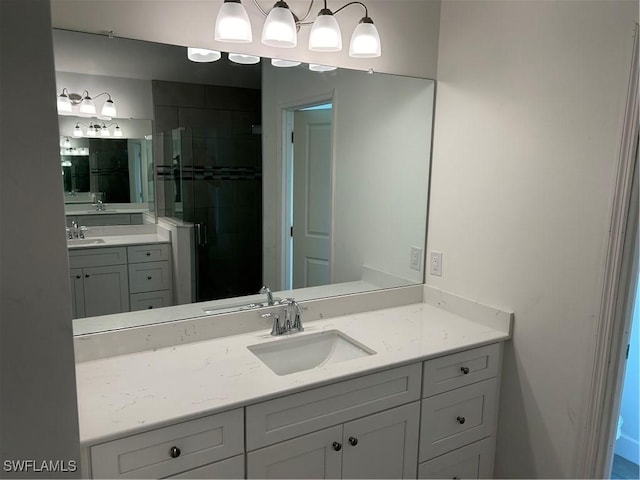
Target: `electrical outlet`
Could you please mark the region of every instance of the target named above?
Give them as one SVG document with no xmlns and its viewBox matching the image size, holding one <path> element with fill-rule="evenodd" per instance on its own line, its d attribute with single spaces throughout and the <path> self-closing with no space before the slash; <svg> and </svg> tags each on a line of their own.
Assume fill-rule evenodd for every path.
<svg viewBox="0 0 640 480">
<path fill-rule="evenodd" d="M 442 252 L 432 251 L 430 257 L 430 275 L 442 276 Z"/>
<path fill-rule="evenodd" d="M 418 247 L 411 247 L 410 268 L 418 271 L 422 271 L 422 249 Z"/>
</svg>

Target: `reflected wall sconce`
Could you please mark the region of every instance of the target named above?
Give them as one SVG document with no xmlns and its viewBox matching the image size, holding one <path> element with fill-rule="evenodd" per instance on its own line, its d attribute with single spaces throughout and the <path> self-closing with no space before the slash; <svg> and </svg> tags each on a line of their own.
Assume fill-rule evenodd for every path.
<svg viewBox="0 0 640 480">
<path fill-rule="evenodd" d="M 188 59 L 194 62 L 201 63 L 213 62 L 219 60 L 221 57 L 221 52 L 202 48 L 188 47 L 187 51 L 187 55 Z"/>
<path fill-rule="evenodd" d="M 112 135 L 115 137 L 123 137 L 123 133 L 122 130 L 116 122 L 109 125 L 102 123 L 102 125 L 92 122 L 86 125 L 81 122 L 77 122 L 73 131 L 73 137 L 77 138 L 88 137 L 111 137 Z M 82 130 L 81 125 L 87 129 L 86 132 Z M 110 129 L 115 125 L 112 133 Z"/>
<path fill-rule="evenodd" d="M 88 91 L 84 89 L 83 94 L 71 93 L 65 87 L 57 98 L 57 108 L 59 114 L 72 114 L 75 106 L 81 115 L 92 116 L 97 116 L 97 110 L 93 99 L 105 95 L 108 97 L 101 109 L 100 118 L 109 119 L 117 116 L 117 111 L 115 105 L 109 93 L 103 92 L 91 97 Z"/>
<path fill-rule="evenodd" d="M 295 15 L 284 0 L 278 0 L 268 12 L 259 5 L 258 0 L 253 0 L 256 7 L 265 17 L 262 33 L 262 43 L 268 46 L 283 48 L 293 48 L 297 46 L 297 33 L 301 26 L 311 25 L 308 48 L 313 51 L 326 52 L 334 52 L 342 50 L 342 32 L 335 16 L 349 5 L 361 5 L 365 12 L 352 34 L 349 50 L 349 56 L 357 58 L 371 58 L 381 56 L 380 37 L 376 27 L 368 14 L 368 9 L 364 3 L 357 1 L 349 2 L 332 12 L 327 6 L 327 0 L 324 0 L 324 5 L 313 22 L 308 20 L 315 0 L 310 0 L 309 8 L 301 18 Z M 248 15 L 240 0 L 225 0 L 216 17 L 215 32 L 215 40 L 220 42 L 247 43 L 252 42 L 252 30 Z"/>
</svg>

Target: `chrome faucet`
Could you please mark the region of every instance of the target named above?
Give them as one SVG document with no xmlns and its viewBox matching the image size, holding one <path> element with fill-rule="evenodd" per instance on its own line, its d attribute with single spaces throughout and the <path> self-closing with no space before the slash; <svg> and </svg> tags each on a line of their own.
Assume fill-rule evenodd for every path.
<svg viewBox="0 0 640 480">
<path fill-rule="evenodd" d="M 96 200 L 98 201 L 94 204 L 93 205 L 96 209 L 96 211 L 104 211 L 106 208 L 106 204 L 104 204 L 102 200 Z"/>
<path fill-rule="evenodd" d="M 300 331 L 304 330 L 301 319 L 303 308 L 292 298 L 288 298 L 284 307 L 284 318 L 281 324 L 280 319 L 280 315 L 276 313 L 268 313 L 260 315 L 263 318 L 269 318 L 273 317 L 274 320 L 272 325 L 271 334 L 273 336 L 278 336 L 289 333 L 295 330 Z"/>
<path fill-rule="evenodd" d="M 84 239 L 85 237 L 84 232 L 89 229 L 84 226 L 80 226 L 73 220 L 71 226 L 66 228 L 67 238 L 70 239 Z"/>
<path fill-rule="evenodd" d="M 262 286 L 258 293 L 261 294 L 265 294 L 266 292 L 267 298 L 267 304 L 270 306 L 274 305 L 274 300 L 273 295 L 271 291 L 268 287 L 264 286 Z"/>
</svg>

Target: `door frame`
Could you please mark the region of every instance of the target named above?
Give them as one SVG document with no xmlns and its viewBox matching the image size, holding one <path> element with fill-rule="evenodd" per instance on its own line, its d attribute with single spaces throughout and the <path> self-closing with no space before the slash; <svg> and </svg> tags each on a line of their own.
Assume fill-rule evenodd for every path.
<svg viewBox="0 0 640 480">
<path fill-rule="evenodd" d="M 626 106 L 623 123 L 617 174 L 613 193 L 610 225 L 599 320 L 597 327 L 592 371 L 589 385 L 583 444 L 577 457 L 576 474 L 577 478 L 608 478 L 611 470 L 613 451 L 622 384 L 624 378 L 626 345 L 629 339 L 628 332 L 631 320 L 630 310 L 633 306 L 633 287 L 637 281 L 638 269 L 637 245 L 638 241 L 638 195 L 637 191 L 638 161 L 637 147 L 639 132 L 638 117 L 640 113 L 638 83 L 639 70 L 638 61 L 638 24 L 636 23 Z"/>
<path fill-rule="evenodd" d="M 329 257 L 330 281 L 333 282 L 333 248 L 335 180 L 336 137 L 337 139 L 336 116 L 337 109 L 335 91 L 330 90 L 307 97 L 303 97 L 279 105 L 280 115 L 281 120 L 278 125 L 281 130 L 278 155 L 279 170 L 282 174 L 278 197 L 278 206 L 280 226 L 277 230 L 276 249 L 280 256 L 280 260 L 278 264 L 278 280 L 279 290 L 292 290 L 292 273 L 293 269 L 292 254 L 292 243 L 290 235 L 293 207 L 292 203 L 293 179 L 292 175 L 293 157 L 293 145 L 290 140 L 293 129 L 294 112 L 303 108 L 331 103 L 333 112 L 331 130 L 332 139 L 330 167 L 331 171 L 331 186 L 330 190 L 331 206 L 331 219 L 330 228 L 332 232 L 329 249 Z"/>
</svg>

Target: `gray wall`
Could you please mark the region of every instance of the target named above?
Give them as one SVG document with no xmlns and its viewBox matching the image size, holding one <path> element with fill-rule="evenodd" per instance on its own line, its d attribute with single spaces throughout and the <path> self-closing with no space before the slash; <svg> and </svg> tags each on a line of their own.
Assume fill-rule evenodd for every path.
<svg viewBox="0 0 640 480">
<path fill-rule="evenodd" d="M 0 333 L 0 456 L 4 469 L 4 461 L 21 459 L 79 461 L 78 429 L 69 283 L 64 226 L 64 216 L 58 143 L 57 120 L 49 2 L 45 0 L 1 0 L 0 5 L 0 55 L 2 122 L 0 128 L 0 211 L 2 238 L 0 253 L 1 314 Z M 39 475 L 47 478 L 79 476 L 79 472 L 58 474 L 47 471 Z M 24 129 L 25 124 L 38 131 L 38 141 L 34 141 L 32 133 Z M 0 476 L 19 477 L 17 473 L 2 470 Z M 31 471 L 23 476 L 39 476 Z"/>
</svg>

